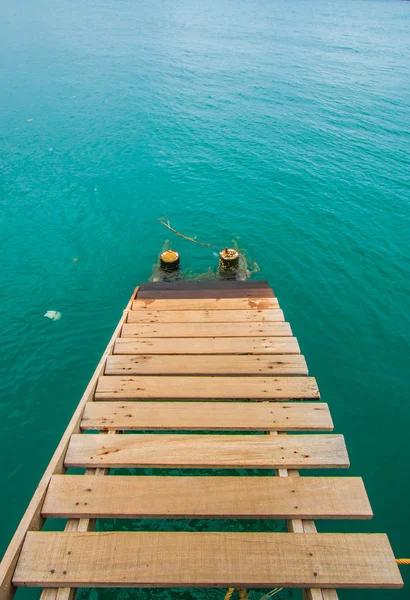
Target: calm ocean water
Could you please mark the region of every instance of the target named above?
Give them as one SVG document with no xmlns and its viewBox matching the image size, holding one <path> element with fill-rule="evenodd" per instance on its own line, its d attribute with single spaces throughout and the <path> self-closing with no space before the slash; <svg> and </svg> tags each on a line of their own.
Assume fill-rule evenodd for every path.
<svg viewBox="0 0 410 600">
<path fill-rule="evenodd" d="M 157 255 L 168 239 L 182 254 L 185 272 L 193 276 L 216 266 L 214 251 L 177 238 L 157 222 L 165 215 L 178 230 L 221 248 L 234 240 L 261 269 L 256 276 L 270 279 L 320 386 L 323 400 L 330 403 L 337 431 L 345 434 L 352 464 L 350 474 L 364 477 L 376 517 L 371 522 L 320 524 L 320 531 L 388 531 L 396 556 L 410 556 L 409 403 L 409 293 L 410 3 L 397 0 L 253 0 L 146 0 L 56 1 L 0 0 L 0 211 L 2 248 L 1 289 L 1 438 L 0 469 L 2 474 L 0 554 L 4 549 L 136 283 L 149 277 Z M 120 598 L 223 599 L 223 591 L 121 592 Z M 410 593 L 406 588 L 402 591 L 340 592 L 340 599 L 405 599 Z M 241 529 L 241 523 L 202 523 L 202 529 Z M 47 310 L 61 311 L 62 319 L 53 322 L 43 317 Z M 270 528 L 267 523 L 243 524 L 243 528 L 259 530 Z M 192 529 L 194 522 L 167 524 L 172 528 Z M 90 597 L 115 598 L 112 592 L 99 592 Z M 284 592 L 277 598 L 300 597 L 298 592 Z M 123 528 L 120 522 L 104 524 L 109 528 Z M 20 597 L 37 597 L 38 593 L 25 591 Z M 250 600 L 259 600 L 261 592 L 253 592 Z M 410 584 L 410 566 L 403 573 Z"/>
</svg>

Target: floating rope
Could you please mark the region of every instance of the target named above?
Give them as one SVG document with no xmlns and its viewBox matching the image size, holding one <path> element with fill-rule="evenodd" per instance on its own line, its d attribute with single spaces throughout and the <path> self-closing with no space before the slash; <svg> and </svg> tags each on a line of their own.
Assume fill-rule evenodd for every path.
<svg viewBox="0 0 410 600">
<path fill-rule="evenodd" d="M 169 229 L 178 236 L 201 246 L 210 247 L 216 248 L 217 247 L 210 244 L 197 241 L 196 237 L 190 237 L 183 234 L 172 228 L 169 219 L 165 217 L 159 218 L 159 222 Z"/>
<path fill-rule="evenodd" d="M 410 565 L 410 558 L 397 558 L 396 561 L 397 564 L 402 565 Z"/>
<path fill-rule="evenodd" d="M 242 600 L 248 600 L 248 594 L 246 590 L 247 589 L 242 588 L 238 588 L 239 599 Z"/>
<path fill-rule="evenodd" d="M 197 236 L 191 237 L 192 236 L 187 236 L 178 231 L 171 226 L 169 218 L 165 217 L 161 217 L 158 221 L 178 236 L 191 242 L 201 246 L 216 249 L 218 248 L 215 245 L 198 241 Z M 248 278 L 253 274 L 259 271 L 260 269 L 259 265 L 254 261 L 250 260 L 250 265 L 248 269 L 248 262 L 244 254 L 239 251 L 237 242 L 233 240 L 233 246 L 238 252 L 240 256 L 240 262 L 245 273 Z"/>
<path fill-rule="evenodd" d="M 268 593 L 261 597 L 260 600 L 267 600 L 270 598 L 271 598 L 278 593 L 284 589 L 282 588 L 275 588 Z"/>
<path fill-rule="evenodd" d="M 275 588 L 266 594 L 262 596 L 259 600 L 268 600 L 278 593 L 284 589 L 282 588 Z M 241 600 L 248 600 L 249 597 L 247 592 L 246 589 L 242 588 L 238 588 L 238 592 L 239 598 Z M 235 590 L 235 588 L 229 588 L 224 598 L 224 600 L 230 600 Z"/>
</svg>

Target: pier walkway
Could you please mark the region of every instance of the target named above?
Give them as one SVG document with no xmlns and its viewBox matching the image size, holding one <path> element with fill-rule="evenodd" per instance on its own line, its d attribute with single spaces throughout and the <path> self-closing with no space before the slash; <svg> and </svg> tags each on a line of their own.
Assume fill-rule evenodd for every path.
<svg viewBox="0 0 410 600">
<path fill-rule="evenodd" d="M 342 469 L 350 466 L 343 436 L 334 432 L 328 404 L 321 401 L 316 380 L 309 375 L 305 359 L 271 288 L 266 281 L 185 283 L 143 283 L 133 295 L 8 548 L 0 568 L 0 599 L 9 600 L 18 586 L 43 587 L 42 600 L 72 600 L 78 587 L 170 587 L 303 588 L 305 600 L 337 600 L 336 588 L 399 588 L 403 584 L 388 540 L 385 534 L 316 533 L 315 519 L 370 519 L 372 512 L 361 477 L 315 476 L 311 469 Z M 228 532 L 94 531 L 97 519 L 285 519 L 288 531 L 264 533 Z M 119 469 L 171 469 L 171 475 L 130 474 Z M 64 532 L 53 530 L 53 519 L 67 519 Z M 214 469 L 233 469 L 232 475 L 216 475 Z M 45 519 L 49 520 L 46 532 L 41 530 Z M 301 478 L 299 470 L 309 471 Z"/>
</svg>

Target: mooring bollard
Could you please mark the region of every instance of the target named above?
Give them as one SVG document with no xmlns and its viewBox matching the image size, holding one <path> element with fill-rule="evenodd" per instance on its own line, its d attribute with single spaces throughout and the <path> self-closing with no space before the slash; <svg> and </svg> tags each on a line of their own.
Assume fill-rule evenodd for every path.
<svg viewBox="0 0 410 600">
<path fill-rule="evenodd" d="M 173 250 L 166 250 L 160 253 L 159 259 L 160 265 L 164 270 L 169 271 L 173 271 L 178 269 L 180 265 L 180 257 L 179 253 Z"/>
<path fill-rule="evenodd" d="M 220 270 L 224 271 L 228 271 L 230 272 L 234 271 L 238 268 L 239 264 L 239 253 L 236 249 L 226 248 L 219 253 L 219 264 Z"/>
</svg>

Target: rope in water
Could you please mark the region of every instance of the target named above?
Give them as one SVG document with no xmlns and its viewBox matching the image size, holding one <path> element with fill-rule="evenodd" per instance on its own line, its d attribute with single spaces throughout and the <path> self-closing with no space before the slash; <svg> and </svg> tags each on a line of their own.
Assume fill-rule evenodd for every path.
<svg viewBox="0 0 410 600">
<path fill-rule="evenodd" d="M 410 565 L 410 558 L 397 558 L 396 560 L 397 564 L 402 565 Z"/>
<path fill-rule="evenodd" d="M 260 600 L 268 600 L 275 595 L 280 592 L 284 588 L 275 588 L 268 593 L 261 597 Z M 248 595 L 246 589 L 240 588 L 238 588 L 238 592 L 240 600 L 248 600 Z M 229 588 L 224 598 L 224 600 L 230 600 L 235 590 L 235 588 Z"/>
<path fill-rule="evenodd" d="M 267 600 L 275 595 L 281 591 L 282 591 L 283 588 L 275 588 L 268 593 L 263 596 L 262 597 L 260 600 Z"/>
<path fill-rule="evenodd" d="M 229 588 L 224 598 L 224 600 L 230 600 L 230 599 L 233 594 L 235 590 L 235 588 Z"/>
</svg>

